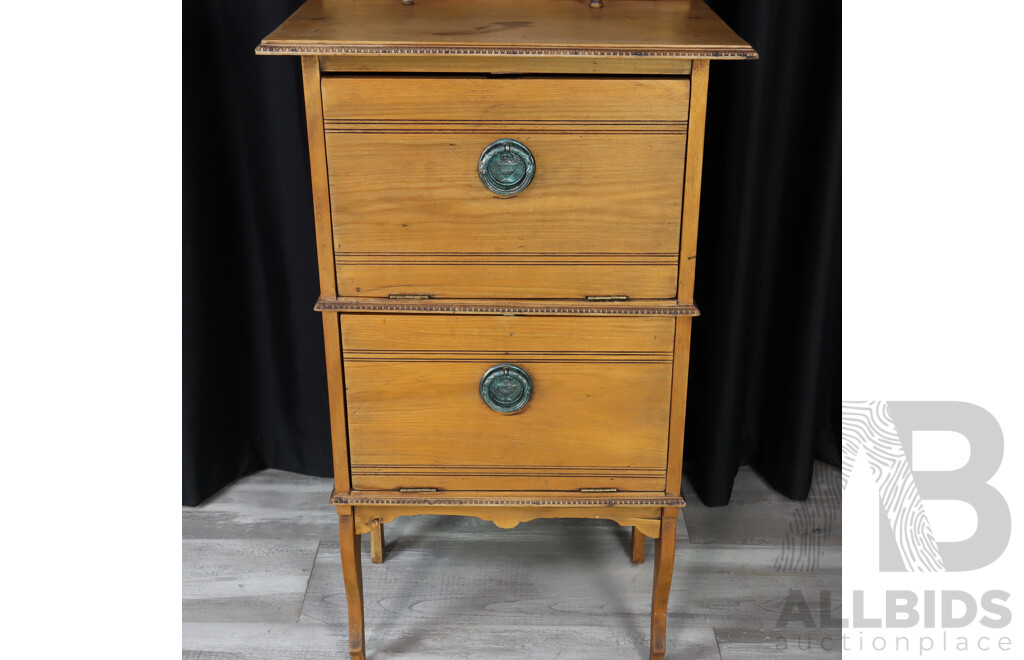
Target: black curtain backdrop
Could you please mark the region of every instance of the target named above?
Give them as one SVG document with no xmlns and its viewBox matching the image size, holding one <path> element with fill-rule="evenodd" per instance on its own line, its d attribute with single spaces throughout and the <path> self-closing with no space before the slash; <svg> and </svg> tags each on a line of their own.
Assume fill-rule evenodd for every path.
<svg viewBox="0 0 1024 660">
<path fill-rule="evenodd" d="M 761 54 L 757 62 L 714 62 L 711 68 L 695 296 L 703 315 L 694 321 L 685 452 L 686 468 L 702 501 L 712 506 L 728 503 L 737 467 L 750 463 L 776 490 L 796 500 L 807 497 L 814 458 L 839 465 L 839 437 L 840 3 L 812 0 L 711 1 L 707 3 Z M 257 57 L 252 52 L 260 40 L 301 4 L 301 0 L 185 0 L 183 12 L 183 502 L 195 505 L 238 477 L 266 467 L 330 477 L 332 466 L 321 321 L 312 308 L 318 292 L 312 206 L 299 61 L 294 57 Z"/>
</svg>

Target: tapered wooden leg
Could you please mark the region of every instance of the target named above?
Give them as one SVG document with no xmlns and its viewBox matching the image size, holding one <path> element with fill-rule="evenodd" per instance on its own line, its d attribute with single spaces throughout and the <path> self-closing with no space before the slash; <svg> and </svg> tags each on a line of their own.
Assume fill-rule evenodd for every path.
<svg viewBox="0 0 1024 660">
<path fill-rule="evenodd" d="M 360 535 L 355 533 L 354 521 L 352 515 L 339 515 L 339 536 L 344 580 L 348 607 L 349 629 L 349 643 L 351 660 L 365 660 L 363 599 L 362 588 Z"/>
<path fill-rule="evenodd" d="M 384 547 L 383 522 L 372 528 L 370 533 L 371 559 L 372 563 L 379 564 L 384 562 Z"/>
<path fill-rule="evenodd" d="M 666 634 L 667 606 L 674 565 L 676 541 L 676 521 L 677 511 L 671 512 L 663 512 L 660 537 L 655 540 L 655 556 L 654 581 L 652 603 L 650 660 L 661 660 L 665 657 L 666 647 Z"/>
<path fill-rule="evenodd" d="M 638 528 L 634 527 L 632 529 L 632 562 L 635 564 L 641 564 L 644 562 L 645 546 L 646 537 L 640 532 Z"/>
</svg>

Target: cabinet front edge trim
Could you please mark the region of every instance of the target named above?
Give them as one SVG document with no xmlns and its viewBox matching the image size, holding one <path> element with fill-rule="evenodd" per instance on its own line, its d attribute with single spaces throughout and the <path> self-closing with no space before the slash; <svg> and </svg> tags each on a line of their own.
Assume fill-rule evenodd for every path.
<svg viewBox="0 0 1024 660">
<path fill-rule="evenodd" d="M 437 314 L 486 314 L 499 315 L 506 314 L 529 315 L 622 315 L 645 316 L 699 316 L 699 310 L 694 304 L 680 304 L 675 301 L 656 303 L 648 301 L 612 301 L 604 303 L 567 300 L 558 300 L 547 302 L 524 302 L 504 300 L 485 301 L 479 300 L 462 301 L 438 299 L 417 300 L 360 298 L 326 298 L 320 297 L 314 307 L 315 312 L 391 312 Z"/>
<path fill-rule="evenodd" d="M 634 496 L 574 497 L 569 494 L 561 496 L 555 493 L 545 496 L 532 496 L 524 494 L 486 496 L 478 493 L 462 494 L 449 493 L 404 495 L 392 492 L 359 492 L 341 493 L 334 491 L 329 503 L 336 505 L 391 505 L 396 506 L 415 505 L 464 506 L 643 506 L 685 507 L 685 500 L 679 496 Z"/>
<path fill-rule="evenodd" d="M 623 47 L 609 48 L 538 47 L 429 46 L 396 44 L 388 45 L 356 44 L 274 43 L 262 43 L 255 50 L 256 55 L 343 55 L 376 54 L 453 55 L 534 56 L 627 57 L 633 58 L 654 57 L 671 57 L 689 59 L 757 59 L 759 54 L 752 48 L 658 48 L 654 47 L 632 48 Z"/>
</svg>

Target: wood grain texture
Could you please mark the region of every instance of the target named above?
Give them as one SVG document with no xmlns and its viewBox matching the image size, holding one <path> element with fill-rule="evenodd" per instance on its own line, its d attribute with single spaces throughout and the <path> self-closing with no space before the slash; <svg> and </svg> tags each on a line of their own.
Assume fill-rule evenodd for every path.
<svg viewBox="0 0 1024 660">
<path fill-rule="evenodd" d="M 469 516 L 488 521 L 503 529 L 511 529 L 523 523 L 539 519 L 558 518 L 564 519 L 581 518 L 592 520 L 611 520 L 623 526 L 632 526 L 655 538 L 660 535 L 662 508 L 653 506 L 610 506 L 592 507 L 552 506 L 548 507 L 528 506 L 468 506 L 462 504 L 453 506 L 434 505 L 384 506 L 363 506 L 353 507 L 356 533 L 366 533 L 404 516 L 427 515 L 446 515 Z"/>
<path fill-rule="evenodd" d="M 445 490 L 577 490 L 581 488 L 616 488 L 621 491 L 656 491 L 664 488 L 671 364 L 672 319 L 401 316 L 342 315 L 349 422 L 349 446 L 354 489 L 434 488 Z M 503 415 L 488 408 L 479 395 L 479 381 L 488 367 L 510 361 L 528 370 L 535 390 L 527 406 L 517 414 Z"/>
<path fill-rule="evenodd" d="M 562 628 L 550 624 L 551 619 L 560 615 L 556 609 L 546 610 L 543 617 L 531 617 L 530 623 L 523 623 L 520 617 L 509 617 L 509 624 L 490 628 L 474 624 L 472 615 L 451 617 L 440 614 L 434 618 L 418 613 L 411 607 L 400 612 L 400 618 L 385 610 L 375 619 L 367 619 L 371 658 L 385 660 L 398 657 L 408 660 L 519 660 L 554 656 L 561 660 L 591 660 L 609 658 L 637 658 L 638 642 L 635 632 L 630 626 L 636 614 L 618 613 L 616 626 L 590 624 L 586 627 Z M 321 623 L 306 617 L 303 623 L 184 623 L 182 660 L 337 660 L 345 656 L 347 634 L 346 625 Z M 713 629 L 694 620 L 672 640 L 672 649 L 679 649 L 686 660 L 720 660 Z M 486 590 L 488 585 L 475 581 L 465 582 L 460 576 L 450 580 L 455 584 L 416 605 L 431 612 L 446 602 L 453 589 L 477 587 Z"/>
<path fill-rule="evenodd" d="M 359 489 L 436 488 L 448 490 L 510 489 L 575 490 L 582 488 L 617 488 L 621 491 L 654 491 L 664 489 L 670 364 L 571 364 L 514 359 L 516 364 L 528 370 L 536 388 L 533 397 L 521 413 L 506 416 L 491 410 L 480 399 L 478 382 L 488 366 L 502 362 L 500 355 L 486 362 L 392 362 L 383 370 L 380 362 L 348 362 L 349 436 L 353 488 Z"/>
<path fill-rule="evenodd" d="M 419 123 L 424 126 L 442 121 L 453 131 L 461 122 L 480 127 L 497 123 L 503 126 L 531 126 L 542 123 L 569 124 L 598 129 L 603 125 L 661 126 L 663 130 L 684 131 L 690 94 L 688 79 L 680 77 L 594 78 L 550 77 L 490 78 L 483 76 L 325 76 L 322 81 L 323 114 L 328 130 L 340 124 Z"/>
<path fill-rule="evenodd" d="M 790 500 L 774 490 L 747 465 L 738 470 L 729 507 L 706 507 L 695 496 L 688 499 L 686 517 L 692 536 L 691 543 L 712 546 L 777 546 L 785 549 L 779 554 L 777 571 L 813 570 L 825 555 L 842 545 L 841 505 L 842 497 L 841 473 L 835 467 L 815 462 L 812 484 L 807 500 L 800 502 Z M 684 485 L 684 492 L 690 487 L 687 481 Z"/>
<path fill-rule="evenodd" d="M 407 445 L 393 446 L 388 442 L 388 448 L 400 453 L 397 467 L 393 463 L 377 465 L 354 464 L 352 475 L 354 487 L 378 490 L 405 488 L 438 488 L 444 491 L 464 491 L 492 485 L 501 488 L 541 489 L 553 491 L 577 491 L 581 488 L 613 488 L 621 492 L 648 492 L 662 489 L 665 482 L 664 470 L 650 469 L 635 472 L 618 466 L 580 470 L 558 466 L 552 467 L 518 466 L 497 468 L 479 464 L 494 460 L 495 451 L 485 452 L 467 457 L 473 463 L 469 465 L 450 465 L 442 459 L 438 464 L 422 464 L 407 466 L 400 464 L 411 459 L 405 455 L 411 452 Z M 535 451 L 536 458 L 565 462 L 568 451 L 562 440 L 555 449 L 546 454 Z M 520 443 L 516 448 L 533 449 Z M 609 454 L 598 446 L 597 453 Z M 504 446 L 496 451 L 509 451 Z"/>
<path fill-rule="evenodd" d="M 384 562 L 384 551 L 385 545 L 383 523 L 379 523 L 372 527 L 369 531 L 371 541 L 370 548 L 371 559 L 372 563 L 379 564 Z"/>
<path fill-rule="evenodd" d="M 668 640 L 666 625 L 676 546 L 690 324 L 691 308 L 708 58 L 757 56 L 698 0 L 620 1 L 599 12 L 567 0 L 427 0 L 411 7 L 370 0 L 311 0 L 259 47 L 258 53 L 302 53 L 322 295 L 325 340 L 336 476 L 335 490 L 351 658 L 366 658 L 360 534 L 368 533 L 372 561 L 383 560 L 383 523 L 430 513 L 480 518 L 507 529 L 541 518 L 602 518 L 633 528 L 632 555 L 642 561 L 644 536 L 655 537 L 649 656 L 663 659 Z M 507 305 L 558 307 L 557 300 L 628 296 L 634 307 L 591 307 L 598 310 L 628 310 L 638 318 L 608 316 L 438 316 L 438 298 L 492 299 L 533 299 Z M 508 136 L 526 143 L 538 161 L 533 184 L 515 197 L 497 198 L 478 181 L 475 164 L 484 145 Z M 530 372 L 535 393 L 526 408 L 510 416 L 493 412 L 479 399 L 479 377 L 488 366 L 511 361 Z M 345 304 L 362 313 L 390 294 L 428 296 L 434 300 L 396 303 L 433 314 L 340 314 Z M 776 567 L 803 568 L 795 549 L 808 520 L 794 521 Z M 521 77 L 481 77 L 475 71 L 528 74 Z M 641 70 L 665 74 L 688 71 L 693 79 L 676 75 L 636 76 Z M 434 490 L 430 493 L 395 493 L 397 489 Z"/>
<path fill-rule="evenodd" d="M 607 78 L 579 79 L 447 77 L 348 77 L 324 78 L 323 87 L 338 288 L 343 296 L 387 296 L 391 294 L 425 294 L 435 297 L 580 298 L 623 294 L 633 298 L 673 298 L 676 291 L 688 80 L 675 78 Z M 515 197 L 497 197 L 481 183 L 476 167 L 483 148 L 501 138 L 515 138 L 532 150 L 538 166 L 531 185 Z"/>
<path fill-rule="evenodd" d="M 716 636 L 722 660 L 761 660 L 768 657 L 803 658 L 842 658 L 843 636 L 848 637 L 845 630 L 837 628 L 807 629 L 783 628 L 781 629 L 715 629 Z M 857 642 L 850 641 L 851 647 Z"/>
<path fill-rule="evenodd" d="M 368 646 L 384 657 L 405 653 L 418 658 L 636 658 L 647 652 L 652 568 L 624 562 L 623 553 L 628 544 L 628 529 L 603 520 L 536 520 L 510 530 L 498 530 L 490 523 L 470 518 L 419 516 L 396 520 L 387 564 L 367 567 L 366 576 Z M 344 619 L 342 589 L 333 548 L 323 548 L 300 621 L 312 626 L 330 625 Z M 707 626 L 699 617 L 689 616 L 672 624 L 670 643 L 673 652 L 687 658 L 717 657 L 707 642 Z M 484 637 L 492 647 L 482 652 L 479 646 L 461 647 L 451 631 L 459 627 Z"/>
<path fill-rule="evenodd" d="M 631 559 L 634 564 L 642 564 L 644 561 L 646 535 L 637 527 L 633 527 L 631 537 Z"/>
<path fill-rule="evenodd" d="M 323 123 L 319 60 L 316 56 L 303 56 L 302 66 L 310 160 L 315 227 L 316 231 L 318 268 L 322 296 L 336 296 L 338 292 L 334 257 L 329 185 Z M 346 417 L 343 364 L 341 358 L 341 343 L 337 314 L 322 314 L 328 387 L 335 488 L 342 491 L 350 490 L 350 475 L 348 463 Z"/>
<path fill-rule="evenodd" d="M 319 540 L 287 540 L 279 539 L 184 539 L 182 545 L 182 621 L 210 621 L 233 622 L 259 621 L 292 622 L 297 621 Z"/>
<path fill-rule="evenodd" d="M 340 492 L 348 492 L 351 488 L 348 439 L 348 432 L 345 377 L 342 355 L 339 313 L 322 313 L 322 320 L 324 335 L 332 448 L 335 489 Z"/>
<path fill-rule="evenodd" d="M 680 494 L 683 465 L 685 420 L 688 381 L 691 329 L 691 322 L 689 318 L 677 317 L 675 325 L 671 393 L 671 401 L 668 444 L 666 494 Z"/>
<path fill-rule="evenodd" d="M 545 623 L 555 630 L 542 636 L 539 651 L 527 654 L 507 646 L 486 657 L 543 657 L 561 650 L 588 650 L 591 657 L 639 657 L 647 645 L 654 561 L 638 566 L 622 559 L 629 546 L 629 530 L 595 520 L 537 520 L 506 531 L 472 518 L 421 516 L 397 519 L 387 565 L 367 571 L 367 616 L 370 645 L 383 654 L 396 652 L 386 641 L 421 630 L 409 653 L 445 655 L 440 646 L 422 647 L 421 642 L 456 621 L 497 642 L 502 628 L 517 637 L 523 626 Z M 813 572 L 780 573 L 771 568 L 780 547 L 688 546 L 680 528 L 666 635 L 667 657 L 691 658 L 687 635 L 706 625 L 718 629 L 775 628 L 791 588 L 810 594 L 831 590 L 835 595 L 831 617 L 840 618 L 841 548 L 832 549 L 828 562 Z M 332 548 L 321 548 L 301 619 L 312 625 L 344 621 L 342 586 Z M 592 640 L 602 639 L 599 627 L 629 631 L 633 647 L 618 654 L 596 652 Z M 580 630 L 592 631 L 569 644 L 564 636 Z M 472 657 L 462 649 L 452 648 L 450 657 Z M 332 563 L 321 567 L 321 558 Z"/>
<path fill-rule="evenodd" d="M 705 60 L 694 60 L 691 77 L 687 145 L 686 149 L 685 184 L 683 195 L 681 240 L 679 255 L 678 287 L 677 299 L 682 303 L 692 303 L 696 268 L 696 254 L 702 172 L 702 166 L 709 70 L 709 62 Z"/>
<path fill-rule="evenodd" d="M 609 2 L 602 10 L 593 10 L 584 3 L 571 0 L 428 0 L 409 7 L 397 2 L 374 0 L 310 0 L 259 44 L 257 54 L 370 54 L 455 55 L 607 57 L 755 58 L 757 53 L 699 0 L 635 0 L 628 2 Z"/>
<path fill-rule="evenodd" d="M 609 317 L 561 318 L 505 316 L 469 317 L 354 314 L 341 314 L 341 325 L 347 355 L 359 351 L 386 351 L 421 352 L 441 350 L 482 351 L 506 354 L 547 352 L 625 354 L 634 353 L 667 355 L 670 361 L 674 344 L 674 318 L 646 318 L 640 319 Z"/>
<path fill-rule="evenodd" d="M 774 570 L 773 565 L 780 552 L 779 546 L 758 546 L 734 547 L 701 545 L 681 546 L 677 549 L 673 585 L 670 596 L 672 621 L 685 620 L 692 616 L 703 616 L 705 621 L 717 629 L 752 627 L 775 627 L 784 609 L 791 590 L 801 590 L 804 594 L 816 596 L 821 589 L 834 593 L 832 617 L 840 619 L 841 599 L 841 549 L 833 548 L 817 571 L 783 572 Z"/>
<path fill-rule="evenodd" d="M 365 660 L 365 643 L 362 570 L 360 535 L 355 532 L 353 517 L 348 515 L 339 515 L 339 543 L 345 587 L 349 627 L 349 649 L 351 660 Z"/>
<path fill-rule="evenodd" d="M 322 107 L 319 61 L 316 56 L 303 56 L 301 60 L 305 101 L 308 145 L 310 160 L 314 216 L 316 235 L 318 268 L 321 296 L 337 296 L 335 265 L 333 255 L 333 244 L 330 201 L 327 172 L 327 164 Z"/>
<path fill-rule="evenodd" d="M 337 660 L 344 657 L 347 652 L 347 625 L 324 625 L 312 626 L 294 622 L 284 623 L 263 622 L 248 623 L 184 622 L 182 628 L 182 660 Z M 341 574 L 340 566 L 335 569 Z"/>
<path fill-rule="evenodd" d="M 344 296 L 365 295 L 372 296 L 424 294 L 434 298 L 486 297 L 552 299 L 571 297 L 584 300 L 587 296 L 624 295 L 633 298 L 669 298 L 674 295 L 676 284 L 676 265 L 651 265 L 585 264 L 536 265 L 514 255 L 508 258 L 514 263 L 499 265 L 469 265 L 452 261 L 429 265 L 403 263 L 400 256 L 377 257 L 379 262 L 354 264 L 338 260 L 338 289 Z"/>
<path fill-rule="evenodd" d="M 609 521 L 577 519 L 534 520 L 507 531 L 471 517 L 417 516 L 398 518 L 390 527 L 391 547 L 386 565 L 366 571 L 376 579 L 366 586 L 369 607 L 380 607 L 382 616 L 389 609 L 395 625 L 405 630 L 442 624 L 435 616 L 457 616 L 466 624 L 481 628 L 510 625 L 513 616 L 517 625 L 548 619 L 548 624 L 561 628 L 600 626 L 603 615 L 607 626 L 624 625 L 617 615 L 627 611 L 634 613 L 635 658 L 647 644 L 654 561 L 636 566 L 622 559 L 630 544 L 629 530 Z M 667 642 L 671 656 L 687 657 L 673 640 L 690 625 L 709 625 L 718 629 L 775 628 L 793 588 L 808 595 L 813 612 L 819 590 L 833 592 L 831 618 L 841 618 L 842 548 L 830 547 L 814 570 L 779 571 L 773 568 L 782 546 L 728 546 L 687 543 L 681 521 L 677 523 L 677 551 L 671 590 Z M 326 556 L 339 575 L 318 575 L 316 567 L 302 611 L 329 622 L 344 622 L 342 590 L 339 566 L 333 556 L 336 547 L 323 544 L 316 563 Z M 318 604 L 328 580 L 336 597 Z M 772 518 L 771 506 L 761 511 Z"/>
<path fill-rule="evenodd" d="M 218 539 L 229 533 L 231 539 L 272 540 L 319 540 L 333 537 L 337 528 L 337 515 L 332 507 L 325 505 L 332 492 L 333 479 L 312 477 L 276 470 L 265 470 L 241 479 L 196 507 L 182 507 L 182 538 L 187 539 Z"/>
<path fill-rule="evenodd" d="M 486 134 L 411 135 L 391 134 L 371 135 L 327 134 L 336 258 L 363 256 L 365 260 L 388 254 L 498 257 L 495 262 L 521 256 L 525 262 L 540 256 L 598 260 L 604 255 L 620 259 L 665 258 L 678 250 L 684 136 L 607 135 L 590 138 L 580 134 L 552 134 L 520 133 L 498 129 Z M 515 197 L 497 198 L 481 183 L 476 168 L 482 150 L 493 141 L 508 137 L 519 140 L 533 152 L 538 167 L 531 185 Z M 407 163 L 433 163 L 431 167 L 387 175 Z"/>
<path fill-rule="evenodd" d="M 481 135 L 328 134 L 327 141 L 330 174 L 336 258 L 371 257 L 390 254 L 499 257 L 494 261 L 542 256 L 582 259 L 609 257 L 641 259 L 665 258 L 678 250 L 684 136 L 665 136 L 553 134 L 520 133 L 498 129 Z M 501 138 L 514 138 L 525 144 L 535 156 L 537 168 L 532 184 L 516 197 L 497 198 L 481 183 L 476 164 L 485 146 Z M 395 172 L 409 163 L 432 163 L 431 167 Z"/>
<path fill-rule="evenodd" d="M 599 301 L 562 300 L 536 301 L 509 299 L 408 300 L 381 298 L 341 297 L 341 298 L 320 298 L 314 307 L 316 311 L 370 312 L 393 312 L 427 314 L 515 315 L 571 316 L 588 315 L 611 316 L 699 316 L 699 310 L 694 304 L 682 305 L 673 300 L 633 300 L 605 302 Z"/>
<path fill-rule="evenodd" d="M 361 55 L 321 56 L 321 70 L 325 72 L 344 73 L 360 72 L 483 73 L 502 75 L 543 74 L 602 75 L 690 75 L 691 61 L 687 59 L 660 57 L 604 57 L 554 56 L 521 58 L 486 55 L 412 55 L 376 54 Z"/>
<path fill-rule="evenodd" d="M 342 506 L 370 504 L 375 505 L 398 506 L 420 505 L 440 507 L 444 506 L 545 507 L 610 507 L 633 506 L 682 507 L 686 505 L 682 497 L 669 497 L 654 493 L 613 493 L 530 491 L 460 491 L 456 493 L 434 492 L 357 491 L 347 494 L 334 494 L 330 503 Z"/>
<path fill-rule="evenodd" d="M 667 609 L 673 574 L 676 550 L 676 516 L 665 515 L 661 521 L 661 533 L 655 542 L 654 573 L 654 584 L 652 598 L 650 653 L 650 660 L 661 660 L 665 657 L 666 647 Z"/>
<path fill-rule="evenodd" d="M 610 521 L 575 519 L 542 519 L 505 531 L 477 518 L 427 515 L 401 518 L 389 525 L 388 558 L 384 566 L 368 565 L 364 574 L 367 644 L 376 657 L 518 660 L 522 658 L 636 658 L 646 653 L 652 563 L 636 566 L 622 559 L 630 548 L 629 531 Z M 286 519 L 302 520 L 318 507 L 331 518 L 314 563 L 298 622 L 284 622 L 276 609 L 259 606 L 248 610 L 240 601 L 218 601 L 219 582 L 230 583 L 232 573 L 209 569 L 218 565 L 257 580 L 262 572 L 228 545 L 210 545 L 199 561 L 193 551 L 184 552 L 182 572 L 193 584 L 182 634 L 182 658 L 209 660 L 244 657 L 254 660 L 335 660 L 347 651 L 347 613 L 334 512 L 315 495 L 330 490 L 329 480 L 266 470 L 238 481 L 204 507 L 183 509 L 183 536 L 245 541 L 264 538 L 286 541 L 297 528 Z M 697 524 L 690 542 L 681 519 L 678 525 L 677 560 L 671 592 L 667 638 L 668 656 L 678 658 L 751 658 L 778 653 L 767 646 L 766 635 L 779 630 L 778 621 L 790 589 L 802 590 L 818 620 L 817 597 L 821 590 L 835 594 L 831 616 L 840 619 L 842 545 L 828 543 L 813 567 L 806 562 L 780 571 L 775 565 L 787 551 L 788 522 L 803 519 L 791 502 L 768 488 L 750 468 L 741 468 L 735 481 L 733 504 L 709 510 L 694 498 L 681 514 Z M 837 469 L 817 463 L 811 493 L 818 516 L 841 528 L 841 499 L 822 499 L 823 479 Z M 789 625 L 787 656 L 838 657 L 806 650 L 808 634 Z M 734 506 L 744 509 L 739 519 L 727 518 Z M 213 520 L 199 519 L 205 513 L 232 516 Z M 757 523 L 754 535 L 744 536 L 742 528 Z M 708 524 L 715 516 L 726 518 L 720 527 Z M 203 591 L 210 594 L 210 602 L 199 605 Z M 812 536 L 819 523 L 804 531 Z M 199 580 L 215 584 L 200 588 Z"/>
</svg>

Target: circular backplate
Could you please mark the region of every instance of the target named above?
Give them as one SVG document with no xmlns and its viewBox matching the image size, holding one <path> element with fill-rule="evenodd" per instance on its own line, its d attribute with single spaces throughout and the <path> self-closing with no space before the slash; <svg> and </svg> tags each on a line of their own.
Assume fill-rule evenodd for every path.
<svg viewBox="0 0 1024 660">
<path fill-rule="evenodd" d="M 531 152 L 525 145 L 513 139 L 505 138 L 492 143 L 483 150 L 478 163 L 478 173 L 483 184 L 494 193 L 504 196 L 515 195 L 524 190 L 531 182 L 535 172 L 535 161 Z"/>
<path fill-rule="evenodd" d="M 526 405 L 530 398 L 533 390 L 532 380 L 524 370 L 514 364 L 501 364 L 488 369 L 480 381 L 480 394 L 485 403 L 494 410 L 499 412 L 508 413 L 519 411 Z"/>
</svg>

